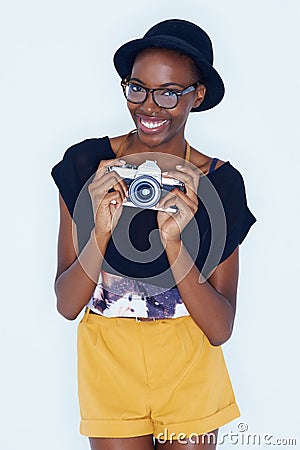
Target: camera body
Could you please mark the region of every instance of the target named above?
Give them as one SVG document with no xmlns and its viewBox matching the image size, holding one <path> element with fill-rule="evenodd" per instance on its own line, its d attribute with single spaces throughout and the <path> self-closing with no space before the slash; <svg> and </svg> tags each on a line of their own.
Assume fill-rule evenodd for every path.
<svg viewBox="0 0 300 450">
<path fill-rule="evenodd" d="M 157 204 L 165 195 L 176 187 L 183 192 L 186 192 L 184 183 L 174 178 L 162 177 L 161 170 L 156 161 L 147 160 L 139 166 L 135 165 L 127 164 L 121 167 L 119 166 L 113 166 L 107 167 L 107 172 L 114 171 L 120 175 L 128 186 L 128 196 L 123 204 L 125 206 L 136 207 L 146 209 L 154 209 L 158 210 L 161 208 L 154 208 Z M 172 212 L 177 212 L 177 208 L 174 204 L 163 211 Z"/>
</svg>

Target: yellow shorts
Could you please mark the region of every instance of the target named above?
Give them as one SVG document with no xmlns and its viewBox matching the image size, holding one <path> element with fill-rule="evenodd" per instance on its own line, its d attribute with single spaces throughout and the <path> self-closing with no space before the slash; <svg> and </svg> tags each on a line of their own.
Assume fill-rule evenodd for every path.
<svg viewBox="0 0 300 450">
<path fill-rule="evenodd" d="M 109 318 L 93 314 L 86 311 L 78 326 L 78 390 L 81 416 L 80 433 L 90 437 L 131 437 L 149 434 L 162 439 L 176 439 L 178 435 L 200 435 L 211 431 L 240 416 L 228 374 L 221 347 L 213 347 L 201 330 L 190 316 L 152 321 L 137 321 L 133 318 Z"/>
</svg>

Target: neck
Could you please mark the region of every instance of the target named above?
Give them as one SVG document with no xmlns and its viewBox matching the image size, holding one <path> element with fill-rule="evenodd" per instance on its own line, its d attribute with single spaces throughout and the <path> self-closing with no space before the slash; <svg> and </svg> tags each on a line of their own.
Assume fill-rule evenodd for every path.
<svg viewBox="0 0 300 450">
<path fill-rule="evenodd" d="M 130 154 L 143 153 L 152 153 L 152 152 L 164 154 L 167 156 L 170 155 L 183 159 L 185 159 L 186 153 L 186 141 L 183 134 L 181 135 L 178 134 L 169 140 L 162 143 L 158 141 L 152 139 L 149 141 L 140 138 L 137 132 L 128 137 L 129 138 L 127 144 L 124 149 L 126 153 Z"/>
<path fill-rule="evenodd" d="M 186 151 L 187 144 L 184 138 L 178 139 L 173 139 L 165 143 L 157 145 L 152 145 L 150 146 L 146 143 L 140 140 L 136 132 L 127 137 L 126 141 L 123 143 L 121 155 L 117 156 L 125 159 L 126 163 L 139 165 L 148 160 L 155 160 L 160 167 L 162 171 L 174 170 L 176 165 L 185 163 Z"/>
</svg>

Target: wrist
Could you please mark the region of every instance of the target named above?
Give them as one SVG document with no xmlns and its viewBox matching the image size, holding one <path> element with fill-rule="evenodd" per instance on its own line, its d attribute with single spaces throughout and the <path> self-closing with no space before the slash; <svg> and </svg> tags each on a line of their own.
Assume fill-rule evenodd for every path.
<svg viewBox="0 0 300 450">
<path fill-rule="evenodd" d="M 91 239 L 95 240 L 98 246 L 102 248 L 104 246 L 106 247 L 111 237 L 111 233 L 103 232 L 97 232 L 95 228 L 91 231 Z"/>
<path fill-rule="evenodd" d="M 167 238 L 163 238 L 162 240 L 162 244 L 164 248 L 165 252 L 176 251 L 178 252 L 180 249 L 182 245 L 182 242 L 180 238 L 170 238 L 172 239 Z"/>
<path fill-rule="evenodd" d="M 162 243 L 164 247 L 170 245 L 182 244 L 181 243 L 181 235 L 175 236 L 170 236 L 166 233 L 160 230 L 160 238 Z"/>
</svg>

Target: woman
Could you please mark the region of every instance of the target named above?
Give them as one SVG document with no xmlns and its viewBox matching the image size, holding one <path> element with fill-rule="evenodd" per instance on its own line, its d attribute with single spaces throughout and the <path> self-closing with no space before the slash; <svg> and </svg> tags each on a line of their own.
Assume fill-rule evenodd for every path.
<svg viewBox="0 0 300 450">
<path fill-rule="evenodd" d="M 88 139 L 68 149 L 62 161 L 53 168 L 52 175 L 60 191 L 60 225 L 58 245 L 58 268 L 55 284 L 58 312 L 71 321 L 87 306 L 78 327 L 78 383 L 81 417 L 81 433 L 89 437 L 92 450 L 113 449 L 179 449 L 184 442 L 186 448 L 215 449 L 218 427 L 240 416 L 220 346 L 228 340 L 232 332 L 235 313 L 238 278 L 238 249 L 255 219 L 248 208 L 242 176 L 229 162 L 212 158 L 189 146 L 185 139 L 185 126 L 190 113 L 208 110 L 220 102 L 224 94 L 224 84 L 212 65 L 213 57 L 211 42 L 206 33 L 195 24 L 182 20 L 172 19 L 156 24 L 142 38 L 124 44 L 114 55 L 114 64 L 122 80 L 122 86 L 136 130 L 126 135 L 112 138 Z"/>
</svg>

